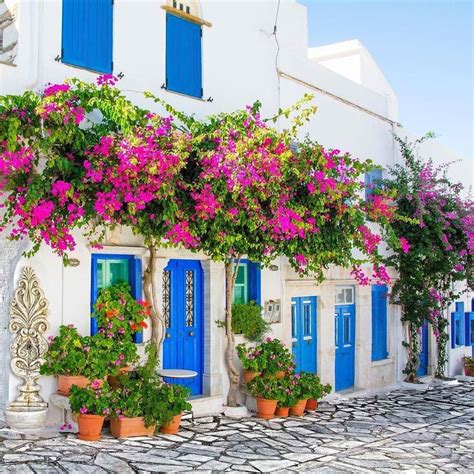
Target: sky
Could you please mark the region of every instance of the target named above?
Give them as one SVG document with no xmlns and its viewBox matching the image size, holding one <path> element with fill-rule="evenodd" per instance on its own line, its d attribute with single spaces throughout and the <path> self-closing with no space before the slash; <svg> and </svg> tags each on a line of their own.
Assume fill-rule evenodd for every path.
<svg viewBox="0 0 474 474">
<path fill-rule="evenodd" d="M 367 48 L 385 75 L 399 99 L 400 123 L 409 130 L 419 135 L 432 131 L 451 149 L 474 161 L 473 142 L 474 128 L 473 113 L 473 47 L 474 41 L 473 28 L 474 0 L 298 0 L 308 7 L 308 35 L 309 47 L 358 38 Z"/>
</svg>

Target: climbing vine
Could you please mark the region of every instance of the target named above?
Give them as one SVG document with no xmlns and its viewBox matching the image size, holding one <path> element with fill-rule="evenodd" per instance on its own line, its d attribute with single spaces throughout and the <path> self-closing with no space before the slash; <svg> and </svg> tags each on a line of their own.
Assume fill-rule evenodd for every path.
<svg viewBox="0 0 474 474">
<path fill-rule="evenodd" d="M 432 135 L 428 135 L 411 143 L 396 136 L 404 163 L 391 168 L 391 178 L 384 181 L 384 189 L 394 195 L 398 214 L 403 217 L 392 222 L 392 228 L 398 238 L 400 245 L 393 248 L 393 254 L 387 261 L 397 269 L 399 276 L 393 287 L 392 302 L 402 305 L 402 320 L 406 328 L 407 340 L 402 343 L 407 350 L 407 363 L 404 371 L 407 381 L 414 382 L 419 365 L 420 339 L 423 322 L 427 321 L 431 324 L 436 341 L 437 362 L 434 376 L 443 378 L 447 361 L 448 323 L 446 313 L 448 306 L 461 294 L 463 285 L 455 284 L 465 282 L 472 287 L 472 262 L 474 250 L 474 205 L 471 199 L 463 198 L 462 184 L 452 182 L 447 176 L 448 165 L 436 167 L 431 160 L 423 160 L 417 156 L 417 146 Z"/>
</svg>

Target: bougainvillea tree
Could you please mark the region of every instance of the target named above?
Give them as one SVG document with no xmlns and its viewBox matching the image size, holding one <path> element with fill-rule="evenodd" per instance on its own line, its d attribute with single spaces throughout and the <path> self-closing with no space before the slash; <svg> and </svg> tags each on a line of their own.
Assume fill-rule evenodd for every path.
<svg viewBox="0 0 474 474">
<path fill-rule="evenodd" d="M 446 166 L 436 167 L 430 160 L 424 161 L 416 155 L 417 146 L 430 135 L 411 143 L 397 137 L 404 163 L 391 169 L 392 178 L 384 181 L 385 189 L 396 195 L 397 213 L 406 219 L 395 220 L 392 227 L 401 244 L 394 249 L 394 254 L 389 259 L 389 264 L 394 266 L 400 275 L 392 291 L 392 301 L 402 305 L 402 320 L 406 328 L 407 363 L 404 371 L 407 381 L 416 382 L 419 363 L 421 329 L 425 320 L 432 325 L 437 345 L 437 362 L 435 376 L 440 378 L 444 376 L 447 359 L 448 323 L 446 312 L 448 305 L 456 299 L 466 286 L 463 281 L 472 286 L 472 262 L 474 251 L 474 202 L 462 198 L 462 184 L 450 182 L 446 174 Z"/>
<path fill-rule="evenodd" d="M 299 125 L 309 118 L 312 108 L 304 107 L 308 97 L 291 109 L 279 112 L 283 115 L 297 112 L 290 129 L 279 132 L 260 117 L 260 104 L 256 103 L 243 110 L 211 117 L 203 123 L 182 115 L 180 119 L 188 127 L 194 139 L 190 160 L 193 172 L 189 177 L 189 199 L 183 205 L 183 220 L 179 225 L 179 231 L 170 237 L 176 242 L 202 251 L 214 260 L 225 262 L 226 298 L 224 323 L 227 340 L 225 357 L 230 381 L 227 405 L 236 407 L 239 378 L 239 372 L 234 363 L 235 338 L 232 329 L 232 309 L 234 289 L 240 260 L 244 257 L 265 266 L 281 255 L 287 256 L 291 265 L 301 274 L 311 273 L 318 279 L 323 279 L 323 270 L 330 264 L 354 267 L 354 275 L 364 284 L 368 283 L 372 276 L 365 276 L 359 266 L 367 261 L 374 263 L 373 278 L 377 281 L 387 281 L 388 277 L 377 249 L 381 238 L 366 226 L 369 211 L 383 224 L 388 223 L 394 213 L 383 215 L 382 208 L 387 204 L 383 199 L 368 205 L 360 199 L 363 184 L 359 178 L 372 166 L 370 162 L 363 163 L 335 150 L 327 151 L 317 144 L 307 140 L 296 146 L 294 140 Z M 361 258 L 354 257 L 353 246 L 361 251 Z"/>
<path fill-rule="evenodd" d="M 69 254 L 75 247 L 74 230 L 80 229 L 93 245 L 99 246 L 105 239 L 106 231 L 119 225 L 131 228 L 133 232 L 142 236 L 151 253 L 144 288 L 147 299 L 151 302 L 152 338 L 157 345 L 162 340 L 164 331 L 153 285 L 156 244 L 170 231 L 174 231 L 175 216 L 179 215 L 179 199 L 181 172 L 188 155 L 186 137 L 171 125 L 172 119 L 161 117 L 135 106 L 114 86 L 117 78 L 101 75 L 96 86 L 73 79 L 63 84 L 50 85 L 40 94 L 27 92 L 19 96 L 0 97 L 0 164 L 1 174 L 0 191 L 4 192 L 4 209 L 1 227 L 10 233 L 10 237 L 16 239 L 26 237 L 33 243 L 29 255 L 33 255 L 44 241 L 67 263 Z"/>
</svg>

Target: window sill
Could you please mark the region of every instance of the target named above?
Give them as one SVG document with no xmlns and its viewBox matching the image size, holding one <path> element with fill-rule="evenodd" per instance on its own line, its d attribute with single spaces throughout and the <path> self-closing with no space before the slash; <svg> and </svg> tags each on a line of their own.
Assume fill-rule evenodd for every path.
<svg viewBox="0 0 474 474">
<path fill-rule="evenodd" d="M 109 245 L 104 245 L 99 249 L 94 248 L 89 245 L 89 250 L 95 254 L 116 254 L 139 255 L 145 255 L 148 251 L 148 247 L 136 246 L 131 246 Z"/>
<path fill-rule="evenodd" d="M 164 86 L 163 90 L 169 93 L 179 95 L 179 96 L 187 98 L 196 100 L 202 102 L 207 102 L 206 100 L 201 97 L 199 97 L 176 91 L 174 91 L 165 87 Z"/>
<path fill-rule="evenodd" d="M 98 70 L 86 67 L 87 66 L 82 66 L 71 63 L 61 60 L 61 64 L 76 69 L 78 69 L 90 72 L 94 74 L 113 74 L 113 70 L 106 70 L 108 71 L 102 70 Z"/>
<path fill-rule="evenodd" d="M 209 22 L 193 15 L 187 13 L 179 9 L 166 5 L 162 5 L 161 8 L 166 11 L 166 12 L 182 18 L 191 22 L 203 26 L 212 27 L 212 23 Z"/>
<path fill-rule="evenodd" d="M 387 366 L 393 364 L 393 359 L 389 357 L 385 358 L 387 359 L 383 359 L 375 361 L 371 361 L 371 367 L 380 367 Z"/>
</svg>

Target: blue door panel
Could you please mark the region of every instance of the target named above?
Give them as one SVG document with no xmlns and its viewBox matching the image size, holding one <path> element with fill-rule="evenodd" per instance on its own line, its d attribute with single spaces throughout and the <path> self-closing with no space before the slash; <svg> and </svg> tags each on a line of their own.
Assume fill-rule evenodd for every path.
<svg viewBox="0 0 474 474">
<path fill-rule="evenodd" d="M 201 34 L 201 26 L 169 13 L 166 14 L 166 85 L 167 89 L 196 97 L 202 97 L 202 57 Z"/>
<path fill-rule="evenodd" d="M 291 317 L 292 315 L 292 351 L 295 358 L 296 366 L 296 372 L 302 372 L 317 373 L 317 313 L 316 306 L 317 300 L 315 296 L 309 297 L 300 297 L 292 298 Z"/>
<path fill-rule="evenodd" d="M 163 346 L 163 369 L 183 369 L 196 371 L 199 375 L 189 382 L 175 381 L 178 383 L 182 383 L 190 387 L 192 395 L 202 394 L 203 350 L 203 274 L 201 265 L 198 260 L 171 260 L 164 271 L 169 273 L 169 321 L 167 325 L 165 338 Z"/>
<path fill-rule="evenodd" d="M 113 0 L 62 0 L 62 62 L 100 72 L 112 73 L 113 27 Z"/>
<path fill-rule="evenodd" d="M 341 306 L 336 306 L 335 313 L 335 346 L 336 350 L 335 371 L 335 390 L 338 391 L 347 389 L 354 386 L 355 370 L 355 305 L 345 305 Z"/>
<path fill-rule="evenodd" d="M 425 320 L 422 327 L 421 340 L 420 363 L 419 367 L 417 371 L 417 376 L 423 376 L 427 375 L 428 371 L 428 355 L 429 357 L 428 350 L 428 324 Z"/>
</svg>

